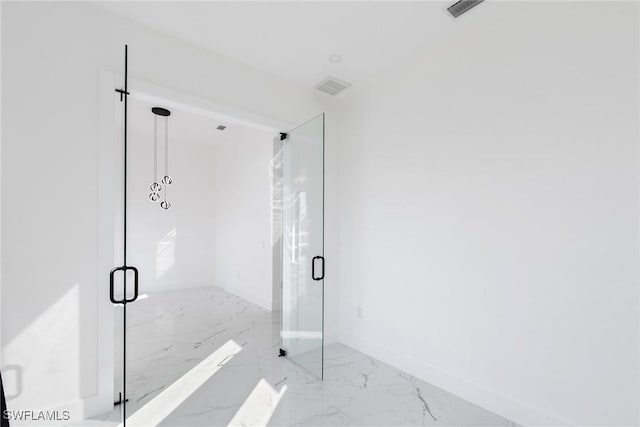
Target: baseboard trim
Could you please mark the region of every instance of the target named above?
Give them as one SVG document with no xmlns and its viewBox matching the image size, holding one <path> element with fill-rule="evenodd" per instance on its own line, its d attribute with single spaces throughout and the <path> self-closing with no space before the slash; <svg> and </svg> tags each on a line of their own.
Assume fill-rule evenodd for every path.
<svg viewBox="0 0 640 427">
<path fill-rule="evenodd" d="M 99 407 L 99 399 L 98 395 L 95 395 L 78 399 L 73 401 L 58 405 L 49 409 L 51 411 L 58 411 L 58 413 L 62 413 L 64 411 L 69 411 L 70 420 L 64 422 L 60 421 L 60 423 L 67 424 L 70 422 L 82 421 L 100 414 Z M 59 422 L 52 422 L 55 424 Z"/>
<path fill-rule="evenodd" d="M 232 287 L 225 286 L 218 284 L 216 286 L 226 291 L 246 300 L 263 308 L 269 311 L 272 311 L 272 305 L 271 301 L 260 297 L 252 293 L 239 289 Z"/>
<path fill-rule="evenodd" d="M 202 288 L 211 287 L 217 287 L 211 283 L 213 282 L 196 282 L 192 283 L 177 283 L 159 284 L 155 283 L 148 287 L 144 291 L 140 291 L 142 295 L 148 292 L 157 292 L 178 291 L 190 289 Z"/>
<path fill-rule="evenodd" d="M 408 356 L 364 338 L 357 336 L 341 337 L 342 343 L 395 367 L 481 407 L 524 426 L 570 426 L 575 424 L 558 417 L 544 412 L 470 382 L 438 369 L 414 358 Z"/>
<path fill-rule="evenodd" d="M 270 311 L 272 310 L 272 305 L 271 301 L 262 298 L 252 293 L 232 287 L 226 286 L 219 284 L 213 284 L 210 282 L 199 282 L 197 283 L 191 283 L 178 285 L 174 284 L 156 285 L 158 284 L 153 285 L 152 289 L 148 289 L 149 292 L 163 292 L 210 287 L 216 287 L 224 290 Z"/>
</svg>

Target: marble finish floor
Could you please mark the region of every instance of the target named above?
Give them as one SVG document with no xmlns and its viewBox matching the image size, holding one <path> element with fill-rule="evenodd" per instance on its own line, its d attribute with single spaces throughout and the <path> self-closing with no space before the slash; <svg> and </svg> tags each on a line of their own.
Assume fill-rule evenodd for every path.
<svg viewBox="0 0 640 427">
<path fill-rule="evenodd" d="M 127 403 L 128 425 L 197 426 L 409 426 L 438 425 L 473 426 L 516 426 L 512 422 L 341 344 L 328 345 L 325 350 L 325 380 L 321 381 L 286 358 L 279 358 L 279 317 L 219 288 L 209 287 L 187 290 L 154 293 L 128 307 L 128 362 Z M 116 410 L 77 425 L 117 425 L 120 413 Z"/>
</svg>

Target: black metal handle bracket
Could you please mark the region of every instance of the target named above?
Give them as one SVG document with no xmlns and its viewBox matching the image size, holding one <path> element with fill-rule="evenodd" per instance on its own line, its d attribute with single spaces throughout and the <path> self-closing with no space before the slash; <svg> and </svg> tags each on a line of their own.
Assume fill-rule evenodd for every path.
<svg viewBox="0 0 640 427">
<path fill-rule="evenodd" d="M 135 301 L 138 297 L 138 268 L 131 266 L 120 266 L 112 269 L 110 273 L 110 299 L 112 303 L 117 304 L 122 304 L 129 303 Z M 125 275 L 129 270 L 133 271 L 134 275 L 134 294 L 132 298 L 128 299 L 126 293 L 121 300 L 115 299 L 115 294 L 114 283 L 115 273 L 119 271 L 123 271 Z"/>
<path fill-rule="evenodd" d="M 312 279 L 316 281 L 319 281 L 324 279 L 325 273 L 325 260 L 323 256 L 314 256 L 312 260 Z M 316 259 L 320 259 L 322 262 L 322 275 L 317 277 L 316 277 L 315 273 L 315 269 Z"/>
</svg>

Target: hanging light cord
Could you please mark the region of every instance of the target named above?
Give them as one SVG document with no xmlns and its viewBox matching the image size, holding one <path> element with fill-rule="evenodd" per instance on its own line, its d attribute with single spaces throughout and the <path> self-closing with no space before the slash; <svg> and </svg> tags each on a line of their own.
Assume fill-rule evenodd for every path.
<svg viewBox="0 0 640 427">
<path fill-rule="evenodd" d="M 166 117 L 165 120 L 165 176 L 169 176 L 168 168 L 169 162 L 168 157 L 169 159 L 169 153 L 168 132 L 168 117 Z"/>
<path fill-rule="evenodd" d="M 153 183 L 158 183 L 157 164 L 158 149 L 157 144 L 157 117 L 158 116 L 154 115 L 154 172 Z"/>
<path fill-rule="evenodd" d="M 161 205 L 162 208 L 166 210 L 170 208 L 170 204 L 167 199 L 167 188 L 171 182 L 168 173 L 168 157 L 169 153 L 168 144 L 168 117 L 165 117 L 165 172 L 164 176 L 162 180 L 163 184 L 164 196 L 164 200 Z"/>
</svg>

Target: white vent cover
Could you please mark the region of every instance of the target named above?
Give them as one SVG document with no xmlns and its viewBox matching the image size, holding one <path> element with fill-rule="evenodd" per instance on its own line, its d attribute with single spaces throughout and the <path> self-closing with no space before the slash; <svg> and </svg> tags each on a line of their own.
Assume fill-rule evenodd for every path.
<svg viewBox="0 0 640 427">
<path fill-rule="evenodd" d="M 324 80 L 314 87 L 319 91 L 325 93 L 329 95 L 334 96 L 351 86 L 352 85 L 334 77 L 330 76 Z"/>
<path fill-rule="evenodd" d="M 455 3 L 447 8 L 451 15 L 456 18 L 463 14 L 484 1 L 485 0 L 460 0 Z"/>
</svg>

